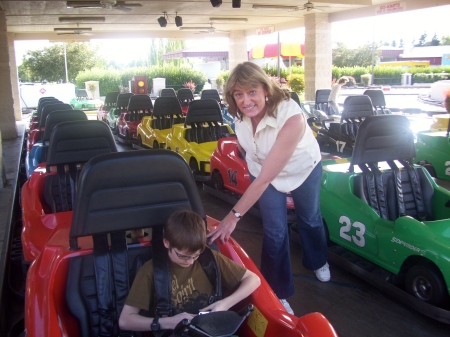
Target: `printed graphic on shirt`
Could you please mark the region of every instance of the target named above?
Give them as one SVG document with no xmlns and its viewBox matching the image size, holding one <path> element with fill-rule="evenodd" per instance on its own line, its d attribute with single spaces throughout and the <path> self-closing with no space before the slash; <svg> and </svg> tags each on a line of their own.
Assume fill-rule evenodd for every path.
<svg viewBox="0 0 450 337">
<path fill-rule="evenodd" d="M 195 313 L 204 307 L 208 306 L 208 300 L 209 296 L 207 294 L 201 293 L 195 288 L 194 281 L 192 277 L 187 279 L 187 281 L 183 284 L 180 283 L 176 275 L 172 275 L 172 300 L 176 309 L 180 312 L 186 312 Z"/>
</svg>

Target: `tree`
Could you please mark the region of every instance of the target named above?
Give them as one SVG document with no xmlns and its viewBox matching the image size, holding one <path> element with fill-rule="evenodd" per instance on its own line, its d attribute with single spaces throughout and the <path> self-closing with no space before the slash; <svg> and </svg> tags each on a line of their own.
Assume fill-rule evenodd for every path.
<svg viewBox="0 0 450 337">
<path fill-rule="evenodd" d="M 403 48 L 404 47 L 404 43 L 403 39 L 400 39 L 399 46 L 399 48 Z"/>
<path fill-rule="evenodd" d="M 415 44 L 414 47 L 422 47 L 426 45 L 426 42 L 427 34 L 428 33 L 424 32 L 419 39 L 419 40 L 418 44 Z"/>
<path fill-rule="evenodd" d="M 437 37 L 437 34 L 435 33 L 429 45 L 433 46 L 437 46 L 440 45 L 440 41 Z"/>
<path fill-rule="evenodd" d="M 176 59 L 163 61 L 162 55 L 170 52 L 184 49 L 186 45 L 185 41 L 179 40 L 158 39 L 157 42 L 154 38 L 151 43 L 148 60 L 150 65 L 162 66 L 164 64 L 171 64 L 176 66 L 180 65 L 181 61 Z"/>
<path fill-rule="evenodd" d="M 391 44 L 391 46 L 395 48 L 396 46 L 396 42 L 394 39 Z"/>
<path fill-rule="evenodd" d="M 450 36 L 442 36 L 440 43 L 442 45 L 450 45 Z"/>
<path fill-rule="evenodd" d="M 66 78 L 65 72 L 64 49 L 64 45 L 60 44 L 55 45 L 36 51 L 28 51 L 23 58 L 22 64 L 19 68 L 19 76 L 22 78 L 21 74 L 30 81 L 35 81 L 39 82 L 44 81 L 55 82 Z M 76 78 L 77 74 L 81 71 L 97 67 L 101 67 L 105 65 L 105 60 L 97 55 L 97 51 L 88 44 L 75 42 L 66 44 L 66 55 L 69 80 Z"/>
<path fill-rule="evenodd" d="M 355 66 L 366 67 L 372 65 L 372 44 L 368 43 L 356 49 L 350 49 L 346 47 L 343 43 L 338 43 L 338 47 L 333 50 L 333 65 L 339 67 L 351 67 Z M 378 58 L 381 52 L 377 50 L 378 46 L 374 46 L 374 60 Z"/>
</svg>

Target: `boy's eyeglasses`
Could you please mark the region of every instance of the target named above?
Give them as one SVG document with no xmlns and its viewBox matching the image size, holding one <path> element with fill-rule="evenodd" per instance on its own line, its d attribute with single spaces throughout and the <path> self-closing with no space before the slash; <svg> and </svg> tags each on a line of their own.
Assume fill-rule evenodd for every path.
<svg viewBox="0 0 450 337">
<path fill-rule="evenodd" d="M 179 259 L 187 261 L 191 259 L 194 260 L 198 259 L 201 253 L 193 256 L 183 255 L 179 253 L 173 248 L 174 251 Z"/>
</svg>

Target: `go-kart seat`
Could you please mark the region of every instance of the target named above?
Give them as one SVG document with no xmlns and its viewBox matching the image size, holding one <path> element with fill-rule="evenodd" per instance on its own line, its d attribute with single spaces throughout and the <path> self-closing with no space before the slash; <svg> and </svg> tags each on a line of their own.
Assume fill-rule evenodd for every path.
<svg viewBox="0 0 450 337">
<path fill-rule="evenodd" d="M 406 117 L 398 115 L 380 115 L 367 117 L 361 124 L 354 146 L 350 167 L 350 172 L 354 172 L 354 165 L 358 165 L 364 174 L 354 177 L 354 192 L 356 196 L 368 203 L 381 218 L 394 221 L 398 218 L 405 215 L 415 218 L 421 221 L 433 219 L 434 215 L 431 202 L 434 190 L 422 167 L 414 168 L 412 165 L 413 159 L 416 155 L 414 143 L 414 137 Z M 378 166 L 379 162 L 387 162 L 391 169 L 380 171 Z M 400 169 L 394 161 L 400 162 L 404 166 Z"/>
<path fill-rule="evenodd" d="M 226 134 L 228 137 L 228 129 L 222 125 L 223 119 L 221 109 L 218 102 L 213 99 L 202 99 L 191 102 L 186 116 L 185 127 L 189 125 L 191 128 L 186 130 L 185 138 L 189 142 L 204 143 L 202 142 L 216 141 Z M 207 127 L 203 125 L 206 123 Z"/>
<path fill-rule="evenodd" d="M 45 105 L 42 110 L 39 119 L 39 129 L 43 131 L 45 127 L 46 123 L 47 117 L 51 112 L 56 111 L 62 111 L 73 110 L 72 106 L 70 104 L 62 103 L 57 103 L 53 104 Z M 39 137 L 42 138 L 42 132 Z"/>
<path fill-rule="evenodd" d="M 219 104 L 222 104 L 222 101 L 220 97 L 219 92 L 215 89 L 206 89 L 202 91 L 201 95 L 201 99 L 212 99 L 216 100 Z"/>
<path fill-rule="evenodd" d="M 290 92 L 291 99 L 295 101 L 300 107 L 302 107 L 299 96 L 298 95 L 296 92 L 292 91 L 293 92 Z"/>
<path fill-rule="evenodd" d="M 165 89 L 161 89 L 160 96 L 161 97 L 177 97 L 175 90 L 172 88 L 163 88 Z"/>
<path fill-rule="evenodd" d="M 127 110 L 130 115 L 130 121 L 140 121 L 145 116 L 150 116 L 153 108 L 152 102 L 149 96 L 144 94 L 137 95 L 130 96 Z"/>
<path fill-rule="evenodd" d="M 192 102 L 194 99 L 193 93 L 192 93 L 191 89 L 187 88 L 180 88 L 177 92 L 177 97 L 182 107 L 187 106 L 189 106 L 190 102 Z"/>
<path fill-rule="evenodd" d="M 101 154 L 117 152 L 116 145 L 111 131 L 107 125 L 100 121 L 73 121 L 61 123 L 55 126 L 51 134 L 49 147 L 47 156 L 46 167 L 47 172 L 52 172 L 52 167 L 56 167 L 56 174 L 46 176 L 44 191 L 44 198 L 53 213 L 69 211 L 73 209 L 73 204 L 75 199 L 77 183 L 82 166 L 92 158 Z"/>
<path fill-rule="evenodd" d="M 365 95 L 356 95 L 347 97 L 344 102 L 344 108 L 342 112 L 341 119 L 341 123 L 330 123 L 329 129 L 331 133 L 339 134 L 343 134 L 350 138 L 351 140 L 355 140 L 361 123 L 364 119 L 375 114 L 373 108 L 372 103 L 369 97 Z"/>
<path fill-rule="evenodd" d="M 152 115 L 153 117 L 152 124 L 152 128 L 160 130 L 168 129 L 172 128 L 173 124 L 184 123 L 185 117 L 182 113 L 182 111 L 179 100 L 175 97 L 158 97 L 155 101 L 155 103 Z"/>
<path fill-rule="evenodd" d="M 43 107 L 48 104 L 62 103 L 62 102 L 55 98 L 51 97 L 44 97 L 39 100 L 38 105 L 36 110 L 36 114 L 35 114 L 30 122 L 30 131 L 38 128 L 39 120 Z"/>
<path fill-rule="evenodd" d="M 152 248 L 148 246 L 127 242 L 126 232 L 141 229 L 152 228 L 152 246 L 162 245 L 162 239 L 156 239 L 156 233 L 161 236 L 162 226 L 175 211 L 184 210 L 191 210 L 206 218 L 196 185 L 188 166 L 182 157 L 170 150 L 157 149 L 150 151 L 138 151 L 114 153 L 98 156 L 87 163 L 80 175 L 79 188 L 74 207 L 69 241 L 71 250 L 78 250 L 78 237 L 93 236 L 93 253 L 84 254 L 71 258 L 69 262 L 65 298 L 69 312 L 79 321 L 80 337 L 97 336 L 129 336 L 124 332 L 120 332 L 117 322 L 137 270 L 152 257 Z M 108 246 L 108 233 L 110 237 L 110 246 Z"/>
<path fill-rule="evenodd" d="M 113 107 L 116 105 L 118 94 L 119 96 L 119 92 L 108 92 L 105 97 L 105 100 L 103 106 L 103 110 L 108 111 Z"/>
<path fill-rule="evenodd" d="M 328 99 L 331 92 L 331 89 L 318 89 L 320 90 L 316 90 L 315 105 L 315 109 L 318 110 L 322 111 L 326 114 L 328 115 L 332 115 L 332 112 L 328 105 Z"/>
<path fill-rule="evenodd" d="M 26 169 L 27 173 L 27 177 L 29 177 L 39 164 L 46 161 L 50 139 L 51 133 L 54 127 L 58 124 L 63 122 L 72 121 L 78 121 L 87 120 L 87 116 L 83 111 L 79 110 L 62 110 L 58 111 L 54 111 L 49 113 L 46 120 L 45 126 L 45 130 L 43 131 L 42 142 L 41 144 L 34 144 L 27 158 Z"/>
<path fill-rule="evenodd" d="M 380 89 L 368 89 L 364 91 L 363 95 L 365 95 L 369 96 L 372 102 L 373 107 L 376 114 L 392 114 L 392 112 L 388 109 L 386 107 L 385 97 L 384 92 Z"/>
<path fill-rule="evenodd" d="M 116 116 L 119 116 L 121 112 L 127 109 L 128 107 L 129 102 L 130 98 L 131 97 L 135 94 L 132 93 L 122 93 L 117 96 L 116 105 Z"/>
</svg>

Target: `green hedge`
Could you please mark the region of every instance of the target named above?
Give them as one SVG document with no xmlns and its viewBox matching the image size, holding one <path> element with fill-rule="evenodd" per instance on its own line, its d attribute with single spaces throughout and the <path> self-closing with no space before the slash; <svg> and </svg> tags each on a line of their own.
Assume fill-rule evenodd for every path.
<svg viewBox="0 0 450 337">
<path fill-rule="evenodd" d="M 198 93 L 202 90 L 207 78 L 204 72 L 186 67 L 164 66 L 160 67 L 154 66 L 151 67 L 137 67 L 120 70 L 112 69 L 93 69 L 85 71 L 79 73 L 76 79 L 76 85 L 83 89 L 85 81 L 99 81 L 100 96 L 106 96 L 107 92 L 119 90 L 119 86 L 128 87 L 129 83 L 133 76 L 147 76 L 148 79 L 149 93 L 152 89 L 152 78 L 166 78 L 166 87 L 172 87 L 176 90 L 184 86 L 182 84 L 191 80 L 196 84 L 195 92 Z"/>
</svg>

